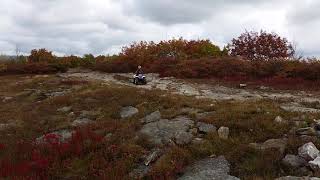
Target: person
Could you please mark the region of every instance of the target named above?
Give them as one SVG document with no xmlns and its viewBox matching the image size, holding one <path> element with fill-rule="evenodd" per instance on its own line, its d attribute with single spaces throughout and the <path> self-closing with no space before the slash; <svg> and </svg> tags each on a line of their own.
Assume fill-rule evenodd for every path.
<svg viewBox="0 0 320 180">
<path fill-rule="evenodd" d="M 138 76 L 140 74 L 144 74 L 141 66 L 139 64 L 137 71 L 134 73 Z"/>
</svg>

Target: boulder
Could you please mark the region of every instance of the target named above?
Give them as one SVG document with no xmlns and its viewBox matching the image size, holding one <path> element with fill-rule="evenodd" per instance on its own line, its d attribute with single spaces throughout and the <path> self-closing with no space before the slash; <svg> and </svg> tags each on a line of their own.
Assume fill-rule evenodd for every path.
<svg viewBox="0 0 320 180">
<path fill-rule="evenodd" d="M 190 132 L 189 132 L 180 131 L 176 133 L 175 136 L 175 142 L 179 145 L 184 145 L 188 144 L 192 141 L 193 137 L 192 133 Z"/>
<path fill-rule="evenodd" d="M 146 116 L 145 118 L 141 119 L 141 122 L 146 123 L 154 122 L 160 120 L 161 118 L 161 114 L 159 110 L 156 111 Z"/>
<path fill-rule="evenodd" d="M 220 156 L 216 158 L 209 158 L 201 160 L 186 168 L 183 175 L 177 179 L 180 180 L 215 180 L 213 179 L 220 180 L 239 180 L 239 178 L 232 176 L 229 175 L 230 170 L 230 166 L 227 160 L 222 156 Z"/>
<path fill-rule="evenodd" d="M 170 120 L 166 119 L 162 119 L 158 121 L 149 123 L 144 125 L 140 131 L 141 134 L 148 136 L 153 143 L 158 145 L 162 144 L 166 144 L 170 142 L 175 136 L 178 132 L 188 132 L 190 128 L 194 125 L 194 122 L 190 119 L 186 117 L 177 117 L 177 118 Z"/>
<path fill-rule="evenodd" d="M 120 115 L 120 116 L 122 119 L 131 117 L 139 112 L 139 110 L 137 108 L 130 106 L 126 107 L 121 108 Z"/>
<path fill-rule="evenodd" d="M 199 122 L 198 121 L 197 126 L 199 130 L 199 132 L 205 133 L 209 133 L 209 132 L 213 133 L 216 132 L 216 127 L 211 124 L 203 123 L 204 122 Z"/>
<path fill-rule="evenodd" d="M 308 161 L 314 160 L 319 154 L 319 150 L 316 147 L 312 142 L 308 142 L 310 143 L 307 143 L 302 146 L 298 149 L 298 152 L 299 156 L 303 158 Z"/>
<path fill-rule="evenodd" d="M 228 139 L 229 135 L 229 128 L 227 127 L 220 127 L 218 130 L 218 136 L 223 139 Z"/>
<path fill-rule="evenodd" d="M 58 112 L 66 113 L 71 111 L 72 109 L 72 107 L 70 106 L 67 106 L 57 109 Z"/>
<path fill-rule="evenodd" d="M 279 150 L 280 153 L 283 154 L 285 150 L 287 143 L 287 139 L 270 139 L 268 140 L 263 143 L 250 143 L 249 146 L 255 149 L 260 150 L 262 151 L 271 149 L 275 149 Z"/>
<path fill-rule="evenodd" d="M 296 167 L 302 167 L 306 165 L 307 163 L 308 162 L 301 157 L 294 155 L 288 154 L 285 156 L 286 157 L 282 159 L 282 163 L 287 166 L 298 168 Z"/>
<path fill-rule="evenodd" d="M 320 158 L 318 155 L 318 157 L 313 160 L 314 161 L 309 161 L 308 163 L 311 168 L 315 171 L 319 171 L 320 169 Z"/>
</svg>

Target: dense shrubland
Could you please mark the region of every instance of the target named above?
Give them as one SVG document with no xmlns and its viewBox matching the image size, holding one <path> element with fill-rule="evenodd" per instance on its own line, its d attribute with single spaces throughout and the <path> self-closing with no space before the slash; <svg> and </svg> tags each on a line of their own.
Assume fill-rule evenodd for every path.
<svg viewBox="0 0 320 180">
<path fill-rule="evenodd" d="M 229 45 L 221 49 L 208 40 L 185 40 L 181 38 L 157 43 L 144 41 L 123 47 L 122 51 L 118 55 L 108 56 L 99 56 L 95 57 L 91 54 L 87 54 L 82 57 L 74 56 L 57 57 L 45 49 L 33 50 L 27 60 L 2 63 L 0 64 L 0 74 L 43 73 L 48 73 L 63 72 L 70 68 L 79 67 L 83 67 L 110 73 L 120 73 L 133 72 L 138 65 L 142 65 L 145 71 L 158 73 L 162 76 L 172 76 L 180 78 L 215 78 L 229 80 L 253 80 L 287 82 L 296 81 L 315 81 L 320 80 L 320 62 L 315 59 L 294 59 L 295 50 L 290 42 L 274 33 L 262 32 L 245 32 L 237 38 L 233 39 Z"/>
</svg>

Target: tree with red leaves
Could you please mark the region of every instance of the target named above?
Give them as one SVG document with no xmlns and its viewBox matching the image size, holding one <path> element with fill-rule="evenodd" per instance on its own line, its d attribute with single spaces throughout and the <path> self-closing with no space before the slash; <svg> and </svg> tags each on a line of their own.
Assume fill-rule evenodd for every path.
<svg viewBox="0 0 320 180">
<path fill-rule="evenodd" d="M 247 31 L 239 36 L 239 37 L 232 40 L 231 44 L 228 45 L 230 55 L 235 56 L 241 56 L 250 60 L 267 60 L 282 59 L 286 59 L 294 56 L 295 51 L 293 45 L 285 38 L 281 37 L 275 33 L 268 33 L 265 31 L 261 30 L 260 33 L 251 31 L 252 32 Z"/>
</svg>

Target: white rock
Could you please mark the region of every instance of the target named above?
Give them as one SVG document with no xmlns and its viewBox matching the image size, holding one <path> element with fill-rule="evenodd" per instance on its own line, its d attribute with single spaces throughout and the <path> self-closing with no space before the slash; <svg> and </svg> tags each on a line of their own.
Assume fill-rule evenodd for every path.
<svg viewBox="0 0 320 180">
<path fill-rule="evenodd" d="M 314 161 L 309 161 L 308 163 L 311 168 L 316 171 L 320 169 L 320 158 L 318 155 L 318 157 L 313 160 Z"/>
<path fill-rule="evenodd" d="M 286 119 L 285 121 L 281 116 L 277 116 L 274 120 L 274 122 L 281 124 L 286 123 Z"/>
<path fill-rule="evenodd" d="M 220 127 L 218 130 L 218 134 L 220 138 L 224 139 L 228 139 L 229 135 L 229 128 L 227 127 Z"/>
<path fill-rule="evenodd" d="M 309 161 L 313 160 L 319 155 L 319 151 L 315 145 L 311 142 L 307 143 L 302 146 L 298 149 L 298 153 L 301 158 L 302 156 L 305 160 Z"/>
</svg>

